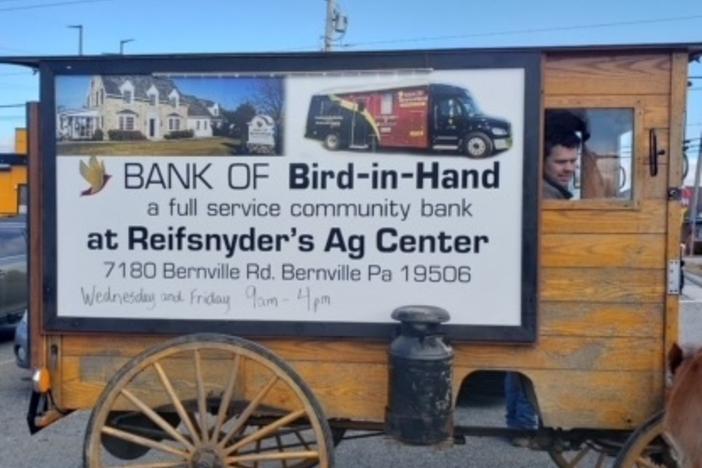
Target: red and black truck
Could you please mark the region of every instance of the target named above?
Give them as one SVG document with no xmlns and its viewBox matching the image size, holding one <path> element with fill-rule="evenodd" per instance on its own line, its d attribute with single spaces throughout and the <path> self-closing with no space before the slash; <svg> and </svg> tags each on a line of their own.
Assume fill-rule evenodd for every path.
<svg viewBox="0 0 702 468">
<path fill-rule="evenodd" d="M 307 120 L 305 137 L 322 141 L 328 150 L 344 149 L 373 150 L 384 148 L 406 149 L 416 151 L 455 151 L 472 158 L 485 158 L 509 149 L 512 143 L 511 124 L 505 120 L 483 114 L 468 90 L 454 85 L 425 83 L 412 85 L 380 87 L 315 94 L 311 99 Z"/>
</svg>

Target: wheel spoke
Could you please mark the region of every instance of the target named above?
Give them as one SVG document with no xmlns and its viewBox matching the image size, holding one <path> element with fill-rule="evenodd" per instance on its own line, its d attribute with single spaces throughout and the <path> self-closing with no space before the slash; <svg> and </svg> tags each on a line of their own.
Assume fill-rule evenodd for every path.
<svg viewBox="0 0 702 468">
<path fill-rule="evenodd" d="M 200 440 L 194 427 L 186 411 L 176 393 L 171 383 L 161 365 L 157 362 L 154 362 L 154 367 L 158 375 L 161 382 L 169 396 L 180 418 L 184 423 L 189 432 L 193 438 L 193 441 L 197 444 Z"/>
<path fill-rule="evenodd" d="M 298 419 L 305 414 L 305 410 L 301 409 L 276 420 L 272 423 L 265 426 L 256 432 L 242 439 L 225 450 L 227 455 L 234 452 L 240 448 L 265 437 L 276 431 L 279 428 Z"/>
<path fill-rule="evenodd" d="M 319 453 L 315 451 L 292 451 L 290 452 L 268 453 L 236 456 L 226 458 L 226 463 L 230 464 L 255 461 L 253 462 L 264 461 L 282 461 L 294 459 L 319 459 Z"/>
<path fill-rule="evenodd" d="M 129 391 L 126 389 L 122 389 L 120 393 L 126 397 L 130 401 L 140 410 L 153 422 L 182 444 L 191 452 L 194 450 L 193 445 L 182 436 L 179 432 L 147 405 Z"/>
<path fill-rule="evenodd" d="M 200 426 L 202 439 L 205 443 L 209 441 L 209 435 L 206 420 L 207 411 L 206 408 L 206 400 L 204 387 L 204 383 L 202 375 L 201 360 L 200 352 L 196 349 L 194 352 L 194 358 L 196 377 L 198 413 L 199 413 L 199 424 Z"/>
<path fill-rule="evenodd" d="M 241 431 L 245 427 L 245 423 L 262 400 L 277 382 L 279 377 L 273 376 L 266 386 L 263 387 L 242 412 L 234 425 L 218 445 L 220 448 L 224 448 L 230 439 Z"/>
<path fill-rule="evenodd" d="M 226 415 L 233 393 L 237 378 L 240 362 L 240 355 L 236 354 L 234 360 L 228 382 L 221 400 L 213 433 L 213 440 L 216 440 L 221 428 L 224 423 Z"/>
<path fill-rule="evenodd" d="M 175 455 L 183 458 L 186 461 L 189 455 L 188 453 L 162 443 L 117 429 L 105 425 L 101 430 L 102 433 L 139 445 Z"/>
</svg>

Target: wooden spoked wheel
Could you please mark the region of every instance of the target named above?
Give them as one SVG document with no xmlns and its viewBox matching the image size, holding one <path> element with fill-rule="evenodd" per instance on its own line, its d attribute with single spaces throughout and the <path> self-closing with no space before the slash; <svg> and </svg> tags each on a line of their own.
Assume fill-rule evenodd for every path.
<svg viewBox="0 0 702 468">
<path fill-rule="evenodd" d="M 611 466 L 613 460 L 621 447 L 621 443 L 612 442 L 604 440 L 587 440 L 577 447 L 567 450 L 560 450 L 552 449 L 548 452 L 551 458 L 559 468 L 582 468 L 589 467 L 598 468 Z"/>
<path fill-rule="evenodd" d="M 663 417 L 665 413 L 661 412 L 652 417 L 630 436 L 622 449 L 614 463 L 614 467 L 619 468 L 648 468 L 657 467 L 674 468 L 679 466 L 676 461 L 674 452 L 664 433 Z"/>
<path fill-rule="evenodd" d="M 170 340 L 135 357 L 122 367 L 108 383 L 91 414 L 84 441 L 84 465 L 90 467 L 120 466 L 141 467 L 231 467 L 256 468 L 271 467 L 300 468 L 314 466 L 325 468 L 333 466 L 333 446 L 332 435 L 324 413 L 311 391 L 291 367 L 267 349 L 243 339 L 221 335 L 197 334 Z"/>
<path fill-rule="evenodd" d="M 644 468 L 678 468 L 671 446 L 666 440 L 663 429 L 663 412 L 655 415 L 629 436 L 626 441 L 612 440 L 589 440 L 580 445 L 577 450 L 563 451 L 552 450 L 548 452 L 556 465 L 562 468 L 589 467 Z"/>
</svg>

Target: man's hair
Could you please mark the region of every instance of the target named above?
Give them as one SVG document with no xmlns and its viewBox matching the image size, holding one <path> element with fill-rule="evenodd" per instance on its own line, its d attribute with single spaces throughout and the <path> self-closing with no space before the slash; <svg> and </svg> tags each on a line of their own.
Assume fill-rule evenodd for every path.
<svg viewBox="0 0 702 468">
<path fill-rule="evenodd" d="M 555 133 L 548 136 L 544 145 L 544 158 L 549 156 L 555 146 L 562 146 L 569 149 L 578 148 L 583 140 L 574 132 L 569 133 Z"/>
<path fill-rule="evenodd" d="M 570 111 L 560 110 L 548 110 L 545 116 L 546 123 L 545 128 L 544 158 L 551 154 L 553 147 L 559 145 L 571 149 L 576 148 L 586 141 L 590 136 L 585 121 Z"/>
</svg>

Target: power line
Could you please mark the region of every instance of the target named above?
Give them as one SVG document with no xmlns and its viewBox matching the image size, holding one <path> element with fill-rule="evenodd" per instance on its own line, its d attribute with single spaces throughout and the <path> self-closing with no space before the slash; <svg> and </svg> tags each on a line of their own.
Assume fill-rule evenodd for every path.
<svg viewBox="0 0 702 468">
<path fill-rule="evenodd" d="M 515 30 L 508 30 L 492 32 L 439 36 L 431 36 L 390 40 L 361 42 L 346 44 L 342 47 L 349 47 L 384 44 L 392 44 L 410 42 L 432 41 L 494 36 L 516 34 L 527 34 L 545 32 L 565 31 L 576 29 L 588 29 L 603 28 L 619 26 L 646 24 L 681 21 L 687 21 L 697 19 L 702 19 L 702 15 L 690 15 L 692 16 L 673 17 L 653 19 L 591 24 L 544 28 L 534 28 Z"/>
<path fill-rule="evenodd" d="M 26 105 L 26 103 L 22 103 L 18 104 L 0 104 L 0 108 L 16 108 L 23 107 L 23 109 Z"/>
<path fill-rule="evenodd" d="M 21 10 L 38 9 L 59 6 L 79 4 L 95 3 L 99 2 L 112 1 L 114 0 L 69 0 L 71 1 L 66 1 L 50 3 L 31 5 L 10 7 L 0 8 L 0 12 L 15 11 Z"/>
</svg>

